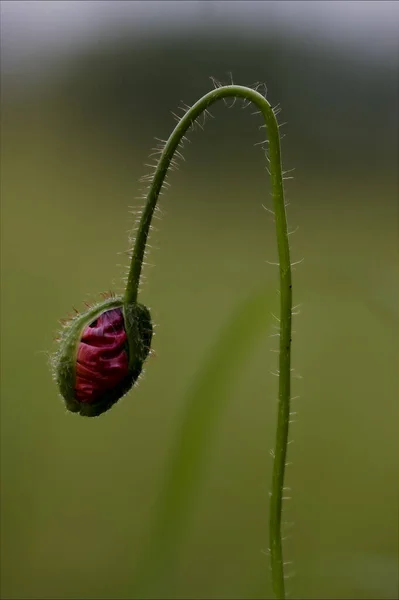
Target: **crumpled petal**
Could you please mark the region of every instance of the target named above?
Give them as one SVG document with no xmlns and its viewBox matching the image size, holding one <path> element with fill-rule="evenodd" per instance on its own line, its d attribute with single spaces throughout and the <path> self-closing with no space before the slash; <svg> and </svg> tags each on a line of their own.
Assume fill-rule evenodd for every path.
<svg viewBox="0 0 399 600">
<path fill-rule="evenodd" d="M 78 401 L 91 403 L 96 401 L 107 391 L 119 384 L 128 374 L 127 335 L 124 326 L 124 316 L 121 308 L 105 311 L 92 323 L 84 329 L 78 348 L 76 366 L 75 394 Z"/>
</svg>

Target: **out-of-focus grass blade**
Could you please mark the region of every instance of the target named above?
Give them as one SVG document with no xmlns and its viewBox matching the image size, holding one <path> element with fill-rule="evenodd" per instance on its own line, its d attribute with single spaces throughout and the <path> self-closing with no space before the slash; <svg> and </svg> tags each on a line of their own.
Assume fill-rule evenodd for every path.
<svg viewBox="0 0 399 600">
<path fill-rule="evenodd" d="M 173 579 L 173 569 L 176 562 L 178 548 L 187 520 L 195 504 L 195 498 L 200 487 L 213 433 L 221 417 L 228 400 L 228 392 L 235 383 L 245 364 L 253 354 L 257 342 L 264 338 L 272 322 L 272 304 L 275 297 L 275 284 L 265 289 L 255 292 L 239 306 L 221 332 L 207 359 L 201 369 L 198 377 L 187 394 L 185 406 L 176 435 L 161 491 L 156 505 L 153 529 L 150 536 L 149 545 L 138 564 L 134 587 L 135 598 L 162 597 L 170 591 L 170 583 Z"/>
</svg>

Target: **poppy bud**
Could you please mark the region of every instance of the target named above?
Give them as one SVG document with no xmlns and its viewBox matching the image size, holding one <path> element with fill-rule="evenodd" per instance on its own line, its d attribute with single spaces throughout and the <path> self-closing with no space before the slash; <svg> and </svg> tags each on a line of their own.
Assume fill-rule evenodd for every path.
<svg viewBox="0 0 399 600">
<path fill-rule="evenodd" d="M 145 360 L 149 353 L 152 335 L 152 326 L 149 310 L 141 304 L 124 304 L 122 299 L 111 298 L 75 317 L 63 330 L 59 343 L 59 350 L 53 359 L 54 376 L 68 410 L 84 416 L 98 416 L 110 408 L 119 399 L 128 392 L 140 375 Z"/>
</svg>

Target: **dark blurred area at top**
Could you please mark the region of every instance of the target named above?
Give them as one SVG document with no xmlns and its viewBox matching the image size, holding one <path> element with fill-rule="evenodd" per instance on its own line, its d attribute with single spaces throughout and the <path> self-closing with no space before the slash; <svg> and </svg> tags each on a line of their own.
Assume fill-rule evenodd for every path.
<svg viewBox="0 0 399 600">
<path fill-rule="evenodd" d="M 111 143 L 117 152 L 138 144 L 150 148 L 153 136 L 167 138 L 174 124 L 170 111 L 176 112 L 182 101 L 190 105 L 212 88 L 211 76 L 230 84 L 230 71 L 235 84 L 250 85 L 260 81 L 267 85 L 267 96 L 272 105 L 281 104 L 282 110 L 279 120 L 289 122 L 283 131 L 288 136 L 283 142 L 284 156 L 290 166 L 301 167 L 323 177 L 331 173 L 367 173 L 397 169 L 397 149 L 398 57 L 393 55 L 384 60 L 370 52 L 364 55 L 347 44 L 340 45 L 293 29 L 265 27 L 265 31 L 218 18 L 213 20 L 212 2 L 202 2 L 197 21 L 175 27 L 167 19 L 155 29 L 117 28 L 87 40 L 80 50 L 63 59 L 40 86 L 16 72 L 3 72 L 2 104 L 11 98 L 14 105 L 38 97 L 42 107 L 57 111 L 67 127 L 79 128 L 88 135 L 94 130 L 104 144 Z M 221 104 L 212 111 L 217 117 L 217 127 L 207 126 L 206 141 L 201 143 L 196 135 L 196 144 L 204 144 L 198 156 L 211 170 L 213 157 L 219 167 L 229 165 L 229 149 L 240 143 L 252 145 L 267 136 L 255 129 L 261 122 L 248 115 L 253 109 L 237 112 L 234 118 Z"/>
</svg>

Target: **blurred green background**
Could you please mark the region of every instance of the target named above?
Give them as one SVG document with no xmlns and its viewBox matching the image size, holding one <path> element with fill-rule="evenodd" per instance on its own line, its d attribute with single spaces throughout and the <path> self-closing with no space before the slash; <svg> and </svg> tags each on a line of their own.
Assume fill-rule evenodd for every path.
<svg viewBox="0 0 399 600">
<path fill-rule="evenodd" d="M 216 106 L 203 131 L 192 132 L 179 173 L 170 175 L 171 188 L 161 199 L 162 218 L 156 221 L 141 294 L 158 328 L 141 384 L 100 419 L 86 419 L 66 413 L 47 365 L 60 318 L 107 289 L 121 292 L 127 264 L 128 234 L 135 221 L 128 208 L 139 209 L 140 180 L 155 137 L 166 139 L 175 123 L 171 114 L 182 101 L 191 104 L 213 87 L 209 76 L 245 85 L 266 82 L 270 103 L 282 106 L 284 168 L 296 169 L 286 188 L 290 229 L 293 261 L 304 259 L 294 270 L 294 303 L 302 306 L 294 319 L 293 356 L 296 422 L 292 425 L 287 484 L 293 491 L 285 509 L 286 531 L 287 588 L 293 598 L 397 598 L 398 474 L 398 301 L 397 110 L 398 100 L 397 55 L 378 53 L 382 37 L 368 38 L 363 46 L 311 35 L 301 27 L 269 26 L 267 9 L 256 18 L 258 26 L 228 18 L 231 3 L 201 2 L 193 19 L 175 23 L 165 7 L 155 23 L 135 21 L 133 5 L 161 6 L 156 3 L 132 3 L 131 25 L 103 26 L 79 45 L 71 35 L 70 52 L 60 56 L 46 47 L 41 56 L 26 51 L 28 67 L 13 61 L 7 38 L 19 49 L 8 6 L 26 4 L 2 3 L 1 170 L 1 586 L 3 599 L 176 598 L 270 598 L 271 590 L 268 557 L 268 500 L 275 430 L 277 379 L 271 374 L 277 364 L 274 312 L 278 313 L 278 272 L 270 263 L 277 260 L 273 218 L 261 207 L 272 202 L 264 158 L 257 144 L 266 136 L 251 108 Z M 184 422 L 189 429 L 175 471 L 172 466 Z M 90 4 L 112 7 L 112 3 L 73 3 L 77 23 Z M 158 526 L 159 518 L 173 531 L 163 538 Z M 38 22 L 47 16 L 29 2 Z"/>
</svg>

